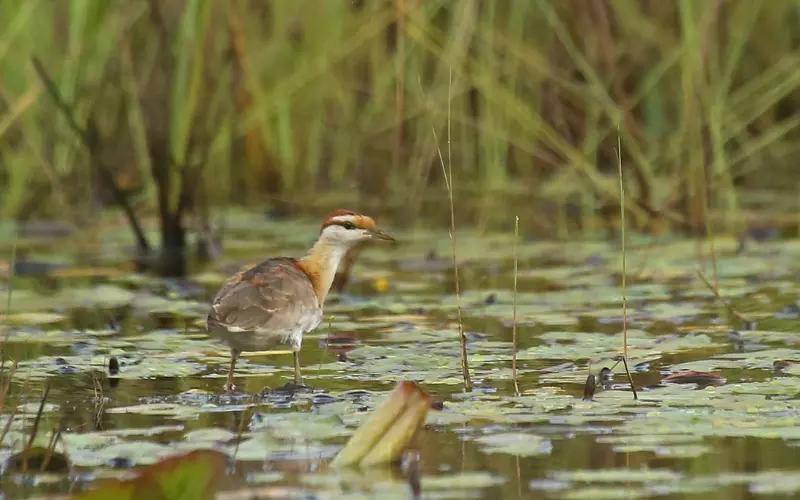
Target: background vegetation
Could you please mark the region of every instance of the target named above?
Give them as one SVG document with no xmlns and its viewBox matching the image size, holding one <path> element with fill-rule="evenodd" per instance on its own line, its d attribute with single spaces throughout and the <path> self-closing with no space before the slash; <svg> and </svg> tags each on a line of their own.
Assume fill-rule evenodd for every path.
<svg viewBox="0 0 800 500">
<path fill-rule="evenodd" d="M 794 0 L 457 0 L 144 0 L 4 1 L 0 3 L 0 209 L 5 218 L 64 218 L 81 229 L 96 224 L 98 211 L 111 206 L 126 208 L 129 219 L 158 220 L 166 261 L 185 250 L 186 230 L 212 231 L 208 213 L 233 204 L 272 208 L 275 213 L 329 208 L 335 199 L 349 206 L 395 215 L 398 224 L 416 221 L 422 214 L 447 224 L 446 196 L 433 129 L 446 162 L 451 158 L 460 220 L 486 227 L 512 228 L 511 204 L 526 228 L 561 237 L 573 228 L 592 229 L 598 216 L 619 214 L 615 145 L 621 140 L 631 226 L 656 232 L 668 227 L 703 236 L 711 213 L 717 231 L 741 231 L 750 211 L 765 206 L 772 211 L 797 211 L 800 183 L 795 162 L 800 121 L 800 4 Z M 146 255 L 154 245 L 137 229 L 138 248 Z"/>
</svg>

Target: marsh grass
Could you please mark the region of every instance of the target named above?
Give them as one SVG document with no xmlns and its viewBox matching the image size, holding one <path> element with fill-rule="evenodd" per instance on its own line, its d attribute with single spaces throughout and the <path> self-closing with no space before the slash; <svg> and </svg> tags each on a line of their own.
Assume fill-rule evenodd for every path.
<svg viewBox="0 0 800 500">
<path fill-rule="evenodd" d="M 531 3 L 524 0 L 327 2 L 310 11 L 297 2 L 207 2 L 189 0 L 165 3 L 139 0 L 120 4 L 89 0 L 77 3 L 5 2 L 0 8 L 0 141 L 4 145 L 2 215 L 26 217 L 66 216 L 85 226 L 98 206 L 113 204 L 65 121 L 46 101 L 28 61 L 36 49 L 80 121 L 94 115 L 104 144 L 101 155 L 140 212 L 154 214 L 158 205 L 176 207 L 181 176 L 192 174 L 191 165 L 204 161 L 203 184 L 208 205 L 284 201 L 295 208 L 312 206 L 319 193 L 333 189 L 414 216 L 445 180 L 439 176 L 423 100 L 408 90 L 418 76 L 434 102 L 451 93 L 453 173 L 462 193 L 470 193 L 470 217 L 486 229 L 505 220 L 495 196 L 519 186 L 536 213 L 544 206 L 559 235 L 568 236 L 576 203 L 584 220 L 605 215 L 604 207 L 619 205 L 619 194 L 607 168 L 613 158 L 615 123 L 631 162 L 627 209 L 631 230 L 670 226 L 702 235 L 709 212 L 720 219 L 720 230 L 733 231 L 741 225 L 741 191 L 754 186 L 789 190 L 779 179 L 791 175 L 799 131 L 800 45 L 791 34 L 800 14 L 791 2 L 699 2 L 601 1 L 577 8 L 576 1 Z M 150 175 L 158 148 L 164 149 L 175 162 L 166 199 L 160 199 Z M 159 52 L 168 30 L 175 71 L 165 74 Z M 449 70 L 460 85 L 449 90 Z M 159 77 L 142 86 L 144 73 Z M 538 220 L 521 213 L 527 225 Z"/>
<path fill-rule="evenodd" d="M 517 247 L 519 235 L 519 217 L 515 216 L 513 250 L 513 286 L 512 339 L 512 378 L 515 394 L 518 395 L 520 394 L 517 376 L 517 293 L 518 271 L 518 264 Z"/>
<path fill-rule="evenodd" d="M 623 337 L 623 350 L 622 359 L 626 374 L 632 389 L 634 399 L 638 399 L 638 394 L 627 363 L 628 357 L 628 335 L 627 326 L 628 322 L 627 299 L 627 269 L 626 236 L 625 201 L 624 177 L 623 172 L 621 143 L 618 137 L 617 160 L 620 192 L 621 244 L 622 280 Z"/>
<path fill-rule="evenodd" d="M 18 233 L 19 232 L 15 231 L 9 263 L 9 274 L 7 282 L 6 320 L 6 327 L 4 336 L 0 345 L 0 414 L 6 414 L 6 406 L 10 400 L 10 396 L 13 379 L 18 367 L 18 362 L 15 360 L 10 368 L 6 368 L 6 349 L 10 332 L 8 325 L 10 316 L 16 264 L 17 257 Z M 16 415 L 17 408 L 13 405 L 11 409 L 8 413 L 8 419 L 0 432 L 0 445 L 1 447 L 10 429 Z"/>
<path fill-rule="evenodd" d="M 6 408 L 9 402 L 9 397 L 11 390 L 13 378 L 17 370 L 17 362 L 15 361 L 10 368 L 2 372 L 3 377 L 0 377 L 0 383 L 2 383 L 2 392 L 0 392 L 0 412 L 6 415 Z M 16 416 L 17 407 L 9 404 L 10 408 L 7 414 L 7 420 L 0 433 L 0 446 L 3 443 L 7 435 Z"/>
<path fill-rule="evenodd" d="M 6 324 L 8 325 L 11 312 L 11 306 L 14 286 L 17 257 L 17 249 L 19 238 L 18 230 L 15 230 L 9 263 L 9 275 L 7 281 L 7 292 L 6 309 L 5 313 L 6 317 Z M 7 328 L 0 348 L 0 373 L 1 375 L 5 364 L 5 347 L 10 333 Z"/>
<path fill-rule="evenodd" d="M 39 404 L 37 412 L 31 427 L 27 442 L 21 450 L 9 457 L 6 463 L 7 468 L 26 474 L 34 470 L 40 473 L 47 472 L 65 472 L 70 468 L 69 460 L 66 454 L 58 453 L 55 449 L 61 438 L 61 429 L 57 428 L 52 430 L 46 447 L 36 446 L 35 442 L 39 432 L 41 421 L 50 390 L 50 385 L 46 383 Z M 9 421 L 14 420 L 12 415 Z"/>
<path fill-rule="evenodd" d="M 449 235 L 451 242 L 451 252 L 454 276 L 457 317 L 460 347 L 461 366 L 465 389 L 468 393 L 472 388 L 469 366 L 466 336 L 464 332 L 462 315 L 459 270 L 457 258 L 457 247 L 453 188 L 451 142 L 450 113 L 450 93 L 448 93 L 447 130 L 448 162 L 446 167 L 434 126 L 432 132 L 437 149 L 448 197 L 450 213 L 450 224 Z M 449 88 L 452 88 L 452 73 L 451 71 Z"/>
</svg>

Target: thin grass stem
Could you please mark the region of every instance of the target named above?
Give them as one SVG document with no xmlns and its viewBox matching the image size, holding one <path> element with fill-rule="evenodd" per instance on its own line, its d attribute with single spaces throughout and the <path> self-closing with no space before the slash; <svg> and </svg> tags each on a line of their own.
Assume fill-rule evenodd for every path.
<svg viewBox="0 0 800 500">
<path fill-rule="evenodd" d="M 518 261 L 517 248 L 519 228 L 519 216 L 515 216 L 515 223 L 513 249 L 514 270 L 513 277 L 513 290 L 512 337 L 512 378 L 514 386 L 514 390 L 516 395 L 520 394 L 517 376 L 517 295 L 518 269 Z"/>
<path fill-rule="evenodd" d="M 460 341 L 460 350 L 462 374 L 466 392 L 472 391 L 472 384 L 470 376 L 466 343 L 466 337 L 464 332 L 460 299 L 460 283 L 456 247 L 454 199 L 453 194 L 451 140 L 451 114 L 452 68 L 449 75 L 448 90 L 447 132 L 448 160 L 446 167 L 435 128 L 432 127 L 433 134 L 448 194 L 450 213 L 450 227 L 449 234 L 451 242 L 454 273 L 458 328 Z"/>
<path fill-rule="evenodd" d="M 626 239 L 625 202 L 625 196 L 623 170 L 621 158 L 621 141 L 619 133 L 617 136 L 617 146 L 616 150 L 617 156 L 620 193 L 621 231 L 621 249 L 622 271 L 622 297 L 623 319 L 623 362 L 625 369 L 633 394 L 635 400 L 639 400 L 635 385 L 628 367 L 627 360 L 628 354 L 627 315 L 627 297 L 626 293 L 627 279 Z"/>
</svg>

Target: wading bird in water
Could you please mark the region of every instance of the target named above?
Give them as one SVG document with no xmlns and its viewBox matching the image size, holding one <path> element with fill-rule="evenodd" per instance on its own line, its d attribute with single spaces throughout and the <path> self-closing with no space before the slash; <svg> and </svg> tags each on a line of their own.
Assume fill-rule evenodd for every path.
<svg viewBox="0 0 800 500">
<path fill-rule="evenodd" d="M 212 301 L 206 327 L 208 332 L 227 343 L 231 349 L 231 360 L 226 387 L 230 392 L 234 389 L 233 378 L 236 361 L 242 351 L 260 351 L 270 349 L 280 344 L 288 344 L 293 352 L 295 385 L 302 386 L 299 357 L 303 335 L 317 328 L 322 319 L 324 303 L 340 263 L 350 249 L 368 241 L 379 240 L 396 241 L 392 235 L 377 228 L 373 218 L 349 210 L 339 209 L 328 214 L 323 223 L 317 241 L 306 255 L 299 259 L 284 257 L 270 258 L 233 276 L 223 284 Z"/>
</svg>

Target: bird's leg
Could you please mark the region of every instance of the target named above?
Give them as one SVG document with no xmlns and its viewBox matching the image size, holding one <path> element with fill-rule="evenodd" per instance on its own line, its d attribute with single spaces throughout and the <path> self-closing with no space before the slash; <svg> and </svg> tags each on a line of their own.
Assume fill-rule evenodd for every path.
<svg viewBox="0 0 800 500">
<path fill-rule="evenodd" d="M 303 384 L 300 369 L 299 351 L 293 351 L 294 365 L 294 369 L 295 373 L 294 380 L 294 384 L 297 386 L 303 386 Z"/>
<path fill-rule="evenodd" d="M 293 394 L 299 391 L 312 389 L 303 383 L 300 369 L 299 350 L 295 351 L 293 349 L 294 371 L 294 382 L 288 382 L 282 387 L 274 390 L 278 392 Z M 271 392 L 269 388 L 265 388 L 262 394 L 264 393 Z"/>
<path fill-rule="evenodd" d="M 239 353 L 237 350 L 231 350 L 231 359 L 227 381 L 225 388 L 226 392 L 232 392 L 235 390 L 235 386 L 233 383 L 234 370 Z"/>
</svg>

